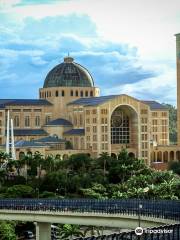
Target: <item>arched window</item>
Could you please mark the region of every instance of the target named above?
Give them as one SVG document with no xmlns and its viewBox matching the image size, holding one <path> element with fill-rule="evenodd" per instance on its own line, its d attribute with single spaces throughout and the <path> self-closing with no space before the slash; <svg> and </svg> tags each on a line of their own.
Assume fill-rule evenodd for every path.
<svg viewBox="0 0 180 240">
<path fill-rule="evenodd" d="M 49 92 L 49 97 L 51 97 L 51 92 Z"/>
<path fill-rule="evenodd" d="M 156 154 L 157 153 L 153 152 L 151 154 L 151 162 L 156 162 Z"/>
<path fill-rule="evenodd" d="M 32 152 L 30 151 L 28 151 L 27 154 L 28 156 L 32 156 Z"/>
<path fill-rule="evenodd" d="M 70 95 L 73 96 L 73 90 L 71 90 Z"/>
<path fill-rule="evenodd" d="M 170 153 L 170 161 L 173 161 L 174 159 L 174 152 L 172 150 Z"/>
<path fill-rule="evenodd" d="M 20 153 L 19 151 L 19 159 L 22 160 L 24 158 L 25 154 L 25 153 L 21 151 Z"/>
<path fill-rule="evenodd" d="M 127 155 L 131 158 L 135 158 L 135 154 L 132 152 L 131 152 Z"/>
<path fill-rule="evenodd" d="M 91 97 L 93 97 L 93 91 L 91 91 L 90 94 Z"/>
<path fill-rule="evenodd" d="M 166 150 L 163 154 L 163 160 L 166 164 L 168 161 L 168 152 Z"/>
<path fill-rule="evenodd" d="M 81 93 L 81 97 L 83 97 L 83 91 L 81 91 L 80 95 Z"/>
<path fill-rule="evenodd" d="M 117 155 L 115 153 L 111 153 L 111 157 L 115 159 L 117 159 Z"/>
<path fill-rule="evenodd" d="M 176 154 L 176 160 L 180 161 L 180 151 L 177 151 Z"/>
<path fill-rule="evenodd" d="M 113 112 L 111 119 L 111 143 L 114 144 L 128 144 L 130 141 L 130 121 L 129 117 L 126 112 L 119 107 Z"/>
<path fill-rule="evenodd" d="M 88 97 L 88 91 L 86 91 L 85 94 L 86 97 Z"/>
<path fill-rule="evenodd" d="M 65 93 L 63 89 L 62 91 L 62 97 L 66 96 L 65 95 Z"/>
<path fill-rule="evenodd" d="M 162 152 L 160 150 L 157 154 L 157 162 L 162 162 Z"/>
<path fill-rule="evenodd" d="M 76 91 L 76 97 L 78 97 L 78 91 Z"/>
<path fill-rule="evenodd" d="M 56 91 L 55 94 L 56 97 L 60 96 L 59 95 L 58 91 Z"/>
</svg>

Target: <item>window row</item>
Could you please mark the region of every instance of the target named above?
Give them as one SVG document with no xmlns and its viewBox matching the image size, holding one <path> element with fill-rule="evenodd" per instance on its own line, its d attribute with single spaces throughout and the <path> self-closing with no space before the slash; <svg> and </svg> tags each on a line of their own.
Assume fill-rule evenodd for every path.
<svg viewBox="0 0 180 240">
<path fill-rule="evenodd" d="M 90 115 L 91 114 L 91 110 L 86 110 L 86 115 Z M 97 114 L 97 109 L 93 109 L 92 112 L 92 114 Z"/>
<path fill-rule="evenodd" d="M 31 111 L 38 112 L 42 112 L 42 109 L 12 109 L 12 112 L 23 112 L 21 111 L 26 112 L 33 112 Z"/>
<path fill-rule="evenodd" d="M 31 123 L 30 118 L 30 116 L 25 116 L 24 121 L 24 126 L 26 127 L 30 127 Z M 41 121 L 40 116 L 36 116 L 34 121 L 34 125 L 37 127 L 39 127 L 41 125 Z M 19 116 L 15 116 L 14 119 L 14 127 L 19 127 L 20 125 L 20 117 Z"/>
<path fill-rule="evenodd" d="M 158 112 L 160 113 L 156 112 L 152 112 L 152 116 L 155 117 L 162 116 L 163 117 L 167 117 L 168 116 L 168 112 Z"/>
<path fill-rule="evenodd" d="M 57 90 L 54 92 L 48 91 L 44 92 L 40 92 L 40 98 L 46 98 L 55 96 L 56 97 L 60 97 L 58 96 L 64 97 L 65 95 L 65 91 L 63 90 Z M 93 97 L 93 91 L 85 91 L 71 90 L 70 92 L 70 96 L 81 97 Z M 67 92 L 66 93 L 67 95 Z"/>
</svg>

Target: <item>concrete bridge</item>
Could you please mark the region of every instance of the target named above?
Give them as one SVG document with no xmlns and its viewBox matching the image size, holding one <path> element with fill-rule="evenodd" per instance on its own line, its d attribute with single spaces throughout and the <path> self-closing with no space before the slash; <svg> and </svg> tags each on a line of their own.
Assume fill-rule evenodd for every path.
<svg viewBox="0 0 180 240">
<path fill-rule="evenodd" d="M 141 224 L 141 227 L 145 228 L 168 224 L 172 224 L 180 222 L 180 201 L 173 201 L 127 200 L 90 200 L 86 199 L 70 200 L 24 199 L 2 199 L 0 202 L 0 220 L 30 221 L 36 223 L 36 240 L 51 240 L 51 224 L 53 223 L 87 225 L 91 225 L 134 229 Z"/>
</svg>

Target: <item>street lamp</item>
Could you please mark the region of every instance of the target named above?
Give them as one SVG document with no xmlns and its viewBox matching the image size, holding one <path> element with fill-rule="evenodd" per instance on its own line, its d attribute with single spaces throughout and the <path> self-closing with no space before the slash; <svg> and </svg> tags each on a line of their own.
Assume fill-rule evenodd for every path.
<svg viewBox="0 0 180 240">
<path fill-rule="evenodd" d="M 142 206 L 143 208 L 142 204 L 139 204 L 138 213 L 138 227 L 140 227 L 141 223 L 140 225 L 141 221 L 140 223 L 141 220 L 140 218 L 141 212 Z"/>
<path fill-rule="evenodd" d="M 58 187 L 55 191 L 55 195 L 57 196 L 59 192 L 59 191 Z"/>
</svg>

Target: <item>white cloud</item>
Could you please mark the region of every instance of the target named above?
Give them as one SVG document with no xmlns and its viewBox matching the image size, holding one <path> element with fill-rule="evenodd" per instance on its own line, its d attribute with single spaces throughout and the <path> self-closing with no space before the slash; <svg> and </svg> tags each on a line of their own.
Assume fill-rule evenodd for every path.
<svg viewBox="0 0 180 240">
<path fill-rule="evenodd" d="M 11 38 L 14 42 L 30 44 L 33 42 L 34 46 L 38 48 L 47 47 L 53 51 L 57 49 L 63 38 L 74 40 L 83 48 L 73 53 L 78 56 L 91 52 L 94 54 L 105 54 L 100 46 L 103 42 L 124 43 L 131 46 L 135 46 L 138 52 L 135 56 L 131 55 L 128 49 L 128 64 L 135 68 L 143 66 L 147 70 L 157 73 L 158 77 L 135 83 L 121 85 L 119 88 L 112 88 L 104 91 L 104 93 L 115 93 L 118 91 L 123 91 L 136 96 L 143 96 L 144 93 L 147 93 L 149 97 L 158 97 L 164 99 L 167 97 L 167 101 L 175 101 L 176 93 L 175 89 L 176 85 L 175 62 L 175 38 L 173 35 L 179 31 L 180 13 L 180 0 L 153 0 L 149 1 L 139 0 L 134 1 L 130 0 L 103 0 L 99 1 L 95 0 L 83 0 L 63 1 L 59 3 L 49 4 L 29 5 L 14 7 L 21 0 L 9 0 L 5 1 L 0 0 L 0 3 L 9 1 L 9 4 L 3 8 L 2 13 L 8 15 L 16 23 L 15 30 L 19 28 L 26 37 L 18 35 L 13 35 L 12 26 L 4 20 L 5 26 L 2 27 L 4 32 L 8 33 Z M 95 24 L 96 36 L 85 36 L 87 31 L 83 37 L 80 33 L 81 32 L 80 25 L 76 25 L 76 33 L 72 27 L 66 32 L 56 24 L 54 30 L 57 34 L 52 33 L 52 25 L 48 29 L 48 23 L 43 31 L 39 22 L 44 21 L 45 17 L 49 16 L 49 22 L 51 21 L 51 17 L 68 16 L 73 13 L 79 16 L 87 14 Z M 21 50 L 20 55 L 31 55 L 32 63 L 41 66 L 47 62 L 42 58 L 40 53 L 35 54 Z M 28 29 L 24 34 L 24 27 L 26 27 L 27 21 L 31 22 L 32 19 L 32 28 L 37 20 L 37 30 L 31 38 L 31 33 Z M 119 56 L 116 48 L 107 54 L 114 56 L 117 61 L 121 61 L 127 59 L 122 55 Z M 109 63 L 104 71 L 111 72 L 116 72 Z M 11 53 L 15 57 L 16 52 L 6 52 L 10 57 Z M 37 33 L 42 30 L 42 36 L 41 39 Z M 68 48 L 72 42 L 68 42 Z M 167 90 L 167 95 L 163 93 Z M 66 51 L 65 47 L 62 51 Z M 162 95 L 161 90 L 164 90 Z M 71 24 L 73 25 L 73 19 Z"/>
</svg>

